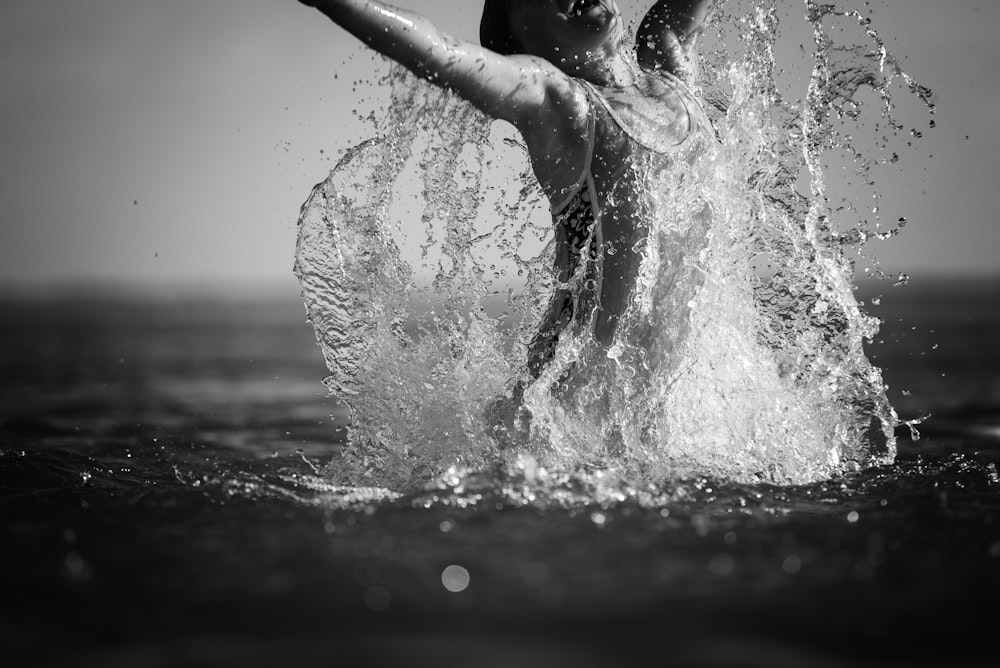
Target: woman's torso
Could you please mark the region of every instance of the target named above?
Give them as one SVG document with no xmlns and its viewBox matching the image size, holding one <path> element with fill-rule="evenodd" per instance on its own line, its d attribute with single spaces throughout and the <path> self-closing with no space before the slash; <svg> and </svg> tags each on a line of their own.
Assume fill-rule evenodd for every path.
<svg viewBox="0 0 1000 668">
<path fill-rule="evenodd" d="M 619 88 L 602 87 L 580 81 L 589 101 L 590 117 L 588 147 L 576 184 L 551 194 L 556 238 L 555 276 L 572 299 L 572 320 L 591 330 L 596 340 L 609 346 L 629 304 L 640 268 L 651 221 L 656 214 L 656 200 L 664 193 L 650 193 L 650 174 L 672 169 L 679 161 L 691 166 L 714 142 L 711 126 L 696 99 L 676 78 L 665 74 L 644 72 L 637 85 Z"/>
</svg>

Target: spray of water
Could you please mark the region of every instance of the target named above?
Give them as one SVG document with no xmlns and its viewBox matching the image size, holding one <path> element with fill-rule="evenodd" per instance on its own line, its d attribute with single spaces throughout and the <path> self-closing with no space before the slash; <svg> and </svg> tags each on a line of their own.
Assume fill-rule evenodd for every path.
<svg viewBox="0 0 1000 668">
<path fill-rule="evenodd" d="M 457 98 L 392 67 L 386 78 L 392 100 L 373 137 L 351 149 L 302 206 L 296 264 L 307 310 L 330 371 L 326 384 L 352 411 L 348 445 L 327 471 L 337 483 L 409 489 L 454 476 L 456 470 L 540 470 L 608 476 L 644 484 L 705 475 L 741 482 L 803 483 L 894 460 L 897 416 L 887 400 L 880 371 L 869 363 L 863 347 L 880 325 L 854 298 L 856 258 L 868 241 L 895 235 L 828 192 L 824 163 L 831 151 L 849 155 L 878 203 L 877 170 L 887 152 L 894 156 L 902 129 L 892 116 L 899 87 L 930 105 L 930 93 L 903 73 L 863 15 L 807 1 L 804 14 L 813 31 L 812 70 L 802 102 L 788 102 L 779 91 L 774 53 L 779 31 L 778 3 L 729 1 L 715 13 L 704 38 L 698 83 L 719 142 L 702 144 L 669 164 L 642 164 L 651 212 L 638 285 L 611 347 L 601 346 L 586 331 L 569 330 L 561 337 L 554 360 L 535 382 L 525 372 L 526 349 L 554 287 L 551 268 L 552 221 L 514 131 L 490 121 Z M 486 413 L 518 381 L 524 383 L 525 430 L 512 446 L 496 436 Z M 868 112 L 881 137 L 873 147 L 855 139 L 849 128 Z M 882 104 L 870 111 L 858 98 L 859 89 L 875 91 Z M 847 24 L 863 38 L 856 45 L 835 42 Z"/>
</svg>

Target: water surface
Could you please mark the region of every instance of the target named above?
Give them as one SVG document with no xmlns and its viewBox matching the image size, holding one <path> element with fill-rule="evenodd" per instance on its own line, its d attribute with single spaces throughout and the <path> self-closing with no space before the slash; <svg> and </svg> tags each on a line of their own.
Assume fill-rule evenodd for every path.
<svg viewBox="0 0 1000 668">
<path fill-rule="evenodd" d="M 715 666 L 994 665 L 992 606 L 999 584 L 998 449 L 1000 445 L 1000 322 L 996 317 L 997 285 L 925 284 L 891 290 L 882 301 L 883 343 L 870 352 L 883 367 L 892 398 L 904 420 L 932 412 L 917 443 L 901 428 L 897 463 L 806 486 L 739 485 L 697 478 L 643 489 L 609 480 L 553 480 L 544 487 L 516 475 L 467 476 L 404 496 L 332 486 L 319 470 L 338 450 L 336 408 L 320 381 L 326 371 L 299 303 L 126 300 L 7 300 L 0 329 L 3 412 L 0 417 L 0 529 L 3 533 L 3 649 L 15 665 L 154 666 L 360 663 L 364 665 L 680 665 Z M 441 576 L 450 565 L 466 569 L 469 585 L 458 593 L 446 589 Z"/>
</svg>

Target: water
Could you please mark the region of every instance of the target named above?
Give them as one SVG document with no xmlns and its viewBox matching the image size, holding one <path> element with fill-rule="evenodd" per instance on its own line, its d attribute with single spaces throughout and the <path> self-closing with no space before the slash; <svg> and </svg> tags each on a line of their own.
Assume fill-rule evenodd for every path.
<svg viewBox="0 0 1000 668">
<path fill-rule="evenodd" d="M 775 51 L 786 7 L 735 1 L 726 3 L 707 30 L 699 86 L 708 101 L 719 143 L 702 136 L 666 160 L 639 158 L 634 170 L 641 174 L 642 260 L 635 289 L 609 346 L 602 345 L 583 327 L 570 326 L 560 338 L 553 360 L 536 381 L 525 372 L 528 346 L 556 283 L 550 271 L 552 231 L 525 156 L 506 127 L 495 126 L 468 105 L 394 67 L 382 83 L 393 92 L 372 138 L 352 148 L 303 205 L 295 266 L 329 371 L 328 386 L 352 408 L 348 451 L 326 472 L 339 482 L 408 490 L 436 480 L 456 465 L 476 470 L 499 462 L 514 469 L 537 465 L 554 472 L 605 471 L 640 485 L 699 474 L 746 482 L 802 484 L 894 460 L 897 414 L 886 399 L 883 378 L 863 352 L 880 325 L 854 296 L 855 272 L 881 273 L 868 242 L 891 239 L 906 222 L 883 227 L 876 183 L 885 169 L 916 149 L 896 110 L 915 100 L 926 123 L 933 119 L 932 93 L 901 71 L 864 14 L 806 3 L 814 44 L 812 74 L 794 102 L 781 92 Z M 521 433 L 511 446 L 493 434 L 492 405 L 518 383 L 525 384 Z M 853 176 L 836 191 L 827 182 L 845 158 Z M 608 197 L 637 197 L 617 190 Z"/>
<path fill-rule="evenodd" d="M 698 478 L 646 488 L 578 479 L 540 487 L 517 477 L 483 476 L 454 487 L 388 497 L 380 490 L 338 488 L 317 472 L 340 448 L 328 413 L 340 412 L 319 381 L 325 370 L 296 296 L 278 302 L 108 299 L 22 300 L 5 303 L 0 326 L 3 414 L 0 424 L 0 494 L 4 651 L 11 665 L 265 665 L 356 661 L 366 666 L 424 662 L 440 665 L 647 665 L 646 655 L 686 665 L 992 665 L 992 609 L 1000 554 L 996 465 L 1000 444 L 1000 326 L 994 309 L 1000 286 L 916 282 L 882 299 L 884 344 L 871 346 L 903 419 L 932 413 L 916 443 L 902 427 L 895 463 L 804 486 L 745 485 Z M 441 582 L 450 564 L 468 570 L 468 589 L 452 594 Z"/>
<path fill-rule="evenodd" d="M 897 233 L 902 222 L 883 223 L 871 204 L 877 174 L 919 155 L 910 127 L 895 120 L 908 99 L 926 120 L 928 93 L 899 71 L 864 17 L 812 7 L 820 66 L 803 113 L 777 91 L 782 74 L 771 58 L 778 15 L 733 2 L 708 36 L 702 84 L 721 132 L 721 184 L 695 189 L 727 223 L 726 232 L 692 237 L 689 257 L 706 278 L 677 277 L 685 322 L 664 339 L 688 361 L 683 374 L 657 364 L 635 382 L 637 349 L 624 339 L 613 358 L 597 356 L 587 340 L 573 337 L 559 354 L 577 359 L 597 380 L 583 390 L 614 408 L 597 416 L 539 390 L 528 398 L 540 424 L 527 443 L 502 451 L 482 432 L 481 409 L 518 373 L 519 347 L 552 285 L 544 264 L 549 222 L 515 140 L 451 99 L 396 77 L 393 134 L 355 148 L 305 208 L 299 265 L 321 349 L 297 299 L 158 299 L 147 295 L 8 298 L 0 322 L 0 493 L 4 655 L 10 665 L 455 665 L 645 665 L 720 666 L 993 665 L 992 608 L 997 589 L 1000 420 L 1000 285 L 881 277 L 872 244 Z M 630 411 L 652 437 L 622 434 L 619 449 L 579 433 L 608 434 Z M 636 403 L 641 391 L 677 379 L 663 404 Z M 876 153 L 857 152 L 852 127 L 877 131 Z M 845 184 L 822 164 L 845 154 L 855 166 Z M 646 274 L 649 300 L 664 296 L 662 277 Z M 685 407 L 665 422 L 648 422 L 663 407 Z M 428 223 L 395 226 L 413 209 Z M 640 306 L 629 322 L 641 329 L 650 319 Z M 846 31 L 862 46 L 827 41 Z M 738 47 L 713 51 L 713 39 Z"/>
</svg>

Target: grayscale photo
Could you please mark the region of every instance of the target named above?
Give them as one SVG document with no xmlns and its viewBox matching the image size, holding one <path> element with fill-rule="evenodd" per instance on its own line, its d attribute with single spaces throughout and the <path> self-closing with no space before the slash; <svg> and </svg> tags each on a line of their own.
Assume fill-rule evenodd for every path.
<svg viewBox="0 0 1000 668">
<path fill-rule="evenodd" d="M 314 666 L 802 668 L 985 667 L 1000 661 L 993 637 L 1000 570 L 1000 232 L 997 216 L 1000 92 L 1000 3 L 964 0 L 7 0 L 0 9 L 0 224 L 0 591 L 0 659 L 5 667 L 135 668 Z"/>
</svg>

